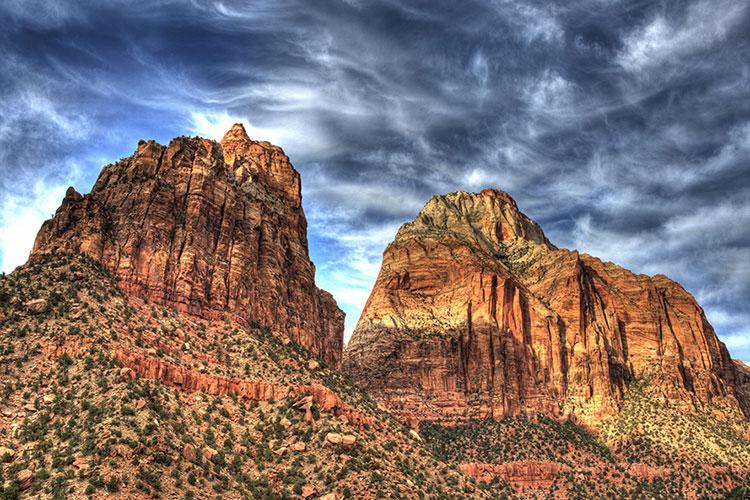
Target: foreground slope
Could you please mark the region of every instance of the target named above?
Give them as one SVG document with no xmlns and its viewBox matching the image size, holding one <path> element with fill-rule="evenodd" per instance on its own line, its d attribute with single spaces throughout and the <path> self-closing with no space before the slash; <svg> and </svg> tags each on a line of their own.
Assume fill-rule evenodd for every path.
<svg viewBox="0 0 750 500">
<path fill-rule="evenodd" d="M 258 324 L 244 326 L 228 317 L 206 321 L 128 294 L 107 270 L 84 254 L 46 255 L 0 278 L 0 459 L 0 498 L 326 498 L 495 498 L 518 497 L 618 498 L 625 494 L 651 498 L 716 497 L 722 492 L 747 493 L 741 486 L 750 481 L 746 466 L 750 459 L 741 424 L 727 420 L 719 426 L 706 415 L 692 422 L 690 438 L 713 444 L 703 453 L 676 468 L 667 443 L 674 438 L 673 414 L 636 398 L 631 419 L 614 420 L 604 428 L 608 435 L 639 426 L 639 417 L 656 411 L 662 416 L 664 440 L 650 440 L 647 427 L 613 451 L 573 422 L 561 423 L 542 415 L 509 417 L 495 421 L 469 421 L 451 428 L 424 421 L 418 433 L 397 420 L 320 357 Z"/>
<path fill-rule="evenodd" d="M 455 498 L 485 495 L 456 468 L 445 467 L 402 426 L 359 390 L 348 384 L 331 364 L 259 324 L 246 327 L 229 319 L 203 320 L 131 295 L 119 288 L 119 280 L 86 255 L 46 255 L 0 279 L 0 388 L 0 498 L 30 497 L 165 498 L 317 498 L 432 497 Z"/>
</svg>

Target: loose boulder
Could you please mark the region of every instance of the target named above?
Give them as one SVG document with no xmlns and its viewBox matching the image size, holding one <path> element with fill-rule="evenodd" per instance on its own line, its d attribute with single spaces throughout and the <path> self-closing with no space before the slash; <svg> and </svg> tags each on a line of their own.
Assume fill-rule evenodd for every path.
<svg viewBox="0 0 750 500">
<path fill-rule="evenodd" d="M 191 462 L 195 462 L 197 457 L 197 453 L 195 448 L 191 443 L 186 443 L 183 448 L 182 453 L 185 459 Z"/>
<path fill-rule="evenodd" d="M 31 312 L 37 314 L 45 312 L 48 308 L 48 304 L 47 300 L 42 298 L 37 298 L 39 299 L 34 299 L 29 301 L 24 304 L 27 309 Z"/>
<path fill-rule="evenodd" d="M 217 453 L 217 451 L 210 447 L 204 447 L 202 451 L 202 455 L 205 460 L 209 460 L 210 461 Z"/>
<path fill-rule="evenodd" d="M 29 469 L 24 469 L 19 471 L 16 477 L 16 481 L 20 490 L 25 490 L 31 487 L 33 480 L 33 472 Z"/>
</svg>

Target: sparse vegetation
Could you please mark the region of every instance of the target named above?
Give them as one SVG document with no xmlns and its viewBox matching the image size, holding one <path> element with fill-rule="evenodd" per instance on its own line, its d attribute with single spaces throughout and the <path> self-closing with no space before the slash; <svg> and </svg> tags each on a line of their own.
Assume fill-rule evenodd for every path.
<svg viewBox="0 0 750 500">
<path fill-rule="evenodd" d="M 0 409 L 12 414 L 18 429 L 15 434 L 6 433 L 0 443 L 25 452 L 14 454 L 0 469 L 6 482 L 1 498 L 31 495 L 54 498 L 110 495 L 122 497 L 147 496 L 213 497 L 228 494 L 254 498 L 293 497 L 312 487 L 319 494 L 330 492 L 349 498 L 374 497 L 379 490 L 387 496 L 404 496 L 417 491 L 419 496 L 463 497 L 467 479 L 456 470 L 444 475 L 424 467 L 432 455 L 408 437 L 403 427 L 319 358 L 316 371 L 306 369 L 312 354 L 294 344 L 286 343 L 267 328 L 257 324 L 246 328 L 228 318 L 211 321 L 179 314 L 175 310 L 123 294 L 105 270 L 84 255 L 64 255 L 40 259 L 0 279 L 0 330 L 5 340 L 0 358 L 0 386 L 3 398 Z M 311 410 L 315 426 L 305 421 L 305 412 L 294 405 L 301 397 L 293 392 L 255 401 L 230 393 L 209 395 L 123 372 L 126 355 L 159 360 L 199 375 L 262 381 L 277 387 L 298 387 L 318 383 L 335 391 L 347 404 L 375 417 L 379 425 L 361 427 L 314 404 Z M 325 440 L 328 432 L 355 436 L 355 446 L 332 445 Z M 21 490 L 14 477 L 23 469 L 35 471 L 29 487 Z M 46 300 L 46 314 L 32 313 L 26 304 L 32 299 Z M 388 451 L 380 444 L 390 440 L 394 443 Z"/>
<path fill-rule="evenodd" d="M 227 317 L 214 322 L 181 314 L 174 309 L 125 295 L 103 268 L 83 255 L 64 255 L 37 260 L 0 279 L 0 410 L 8 425 L 1 430 L 0 498 L 108 496 L 216 497 L 230 494 L 251 498 L 297 497 L 314 490 L 316 495 L 332 492 L 343 498 L 503 498 L 522 497 L 619 498 L 742 498 L 747 495 L 749 452 L 747 422 L 724 417 L 721 408 L 686 411 L 664 405 L 644 381 L 632 381 L 621 414 L 604 421 L 598 436 L 571 422 L 561 422 L 542 415 L 509 417 L 498 421 L 474 421 L 452 426 L 424 423 L 419 427 L 423 443 L 409 436 L 409 429 L 378 407 L 374 401 L 319 358 L 316 370 L 307 369 L 313 355 L 257 323 L 245 327 Z M 166 384 L 147 376 L 122 371 L 128 355 L 142 363 L 152 359 L 194 377 L 219 377 L 211 380 L 260 381 L 281 389 L 256 398 L 240 397 L 235 390 L 212 388 L 213 394 L 196 392 L 186 376 Z M 497 475 L 475 479 L 460 472 L 466 463 L 493 464 L 522 463 L 557 463 L 550 477 L 533 486 L 513 484 Z M 294 389 L 317 384 L 329 389 L 347 405 L 372 418 L 373 425 L 358 426 L 314 402 L 309 409 L 316 425 L 307 422 Z M 334 445 L 327 441 L 328 433 L 355 436 L 355 446 Z M 21 471 L 32 471 L 26 485 L 18 481 Z M 32 301 L 44 309 L 43 315 L 29 308 Z"/>
</svg>

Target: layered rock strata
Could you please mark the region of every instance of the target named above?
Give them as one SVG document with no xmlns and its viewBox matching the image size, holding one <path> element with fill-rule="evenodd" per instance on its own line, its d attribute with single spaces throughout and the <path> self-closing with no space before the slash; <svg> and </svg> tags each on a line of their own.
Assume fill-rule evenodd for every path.
<svg viewBox="0 0 750 500">
<path fill-rule="evenodd" d="M 460 192 L 432 198 L 414 221 L 404 224 L 384 253 L 381 271 L 344 355 L 344 370 L 393 410 L 414 421 L 494 417 L 530 412 L 576 417 L 591 424 L 616 411 L 630 380 L 644 377 L 658 385 L 665 401 L 693 407 L 716 403 L 731 412 L 750 409 L 738 386 L 738 372 L 695 299 L 678 284 L 664 276 L 637 275 L 610 262 L 553 246 L 537 224 L 520 212 L 514 200 L 506 193 L 488 189 L 478 194 Z"/>
<path fill-rule="evenodd" d="M 187 392 L 200 392 L 214 396 L 223 396 L 232 395 L 248 401 L 259 401 L 280 400 L 290 395 L 303 396 L 310 396 L 320 409 L 338 416 L 344 416 L 352 425 L 369 427 L 377 425 L 376 421 L 370 416 L 345 404 L 335 392 L 319 383 L 293 386 L 275 384 L 260 380 L 235 379 L 223 376 L 204 373 L 155 358 L 142 356 L 135 352 L 124 349 L 115 349 L 112 356 L 123 366 L 120 373 L 126 378 L 139 376 L 152 380 L 157 380 L 163 384 L 175 387 Z"/>
<path fill-rule="evenodd" d="M 344 315 L 330 294 L 315 286 L 315 268 L 308 255 L 307 226 L 301 203 L 301 178 L 279 146 L 250 140 L 241 124 L 234 125 L 219 143 L 203 138 L 178 137 L 165 146 L 152 141 L 141 141 L 134 155 L 104 167 L 90 194 L 83 196 L 70 187 L 54 217 L 44 223 L 37 236 L 31 257 L 50 252 L 82 252 L 91 256 L 118 277 L 122 287 L 132 293 L 194 315 L 215 319 L 227 313 L 247 323 L 256 322 L 270 326 L 337 366 L 342 351 Z"/>
<path fill-rule="evenodd" d="M 565 465 L 547 461 L 526 461 L 522 462 L 511 462 L 496 464 L 466 463 L 458 466 L 462 472 L 481 481 L 491 483 L 494 478 L 498 477 L 510 483 L 516 488 L 546 488 L 553 484 L 554 480 L 562 473 L 567 472 L 570 468 Z"/>
</svg>

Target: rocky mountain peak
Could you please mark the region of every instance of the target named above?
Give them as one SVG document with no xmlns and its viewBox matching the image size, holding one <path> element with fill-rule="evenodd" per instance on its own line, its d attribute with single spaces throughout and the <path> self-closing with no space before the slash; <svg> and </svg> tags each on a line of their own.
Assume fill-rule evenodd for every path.
<svg viewBox="0 0 750 500">
<path fill-rule="evenodd" d="M 226 149 L 228 147 L 233 144 L 242 143 L 246 144 L 251 142 L 251 141 L 242 123 L 235 123 L 225 134 L 222 139 L 221 142 L 222 147 Z"/>
<path fill-rule="evenodd" d="M 500 252 L 502 248 L 519 240 L 554 248 L 546 238 L 540 226 L 521 212 L 513 198 L 505 192 L 492 189 L 486 189 L 478 193 L 464 192 L 460 191 L 431 197 L 414 221 L 402 225 L 396 237 L 397 243 L 413 238 L 435 237 L 442 238 L 452 236 L 467 240 L 493 253 Z"/>
<path fill-rule="evenodd" d="M 616 414 L 632 380 L 652 380 L 655 388 L 673 405 L 720 405 L 736 418 L 750 413 L 744 382 L 695 299 L 676 282 L 658 276 L 651 278 L 577 252 L 553 247 L 538 224 L 523 214 L 508 194 L 491 189 L 478 193 L 457 192 L 431 198 L 413 221 L 403 225 L 384 253 L 381 270 L 344 355 L 344 369 L 386 405 L 412 421 L 496 418 L 530 412 L 577 419 L 595 425 L 608 415 Z"/>
<path fill-rule="evenodd" d="M 227 132 L 221 140 L 221 146 L 225 165 L 241 184 L 252 183 L 259 183 L 266 187 L 282 194 L 298 209 L 301 205 L 301 186 L 300 175 L 293 167 L 289 159 L 281 148 L 266 141 L 255 141 L 250 139 L 242 123 L 235 123 Z"/>
<path fill-rule="evenodd" d="M 343 314 L 330 294 L 315 287 L 315 268 L 308 255 L 307 224 L 301 205 L 301 178 L 281 148 L 266 142 L 252 142 L 241 124 L 235 124 L 219 143 L 204 138 L 178 137 L 165 146 L 152 141 L 140 141 L 134 155 L 104 168 L 90 193 L 84 196 L 70 188 L 54 218 L 46 221 L 37 235 L 31 259 L 52 253 L 84 253 L 92 257 L 119 278 L 121 286 L 127 291 L 196 316 L 214 318 L 229 314 L 244 322 L 266 325 L 334 364 L 340 359 L 343 340 Z"/>
</svg>

